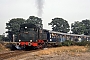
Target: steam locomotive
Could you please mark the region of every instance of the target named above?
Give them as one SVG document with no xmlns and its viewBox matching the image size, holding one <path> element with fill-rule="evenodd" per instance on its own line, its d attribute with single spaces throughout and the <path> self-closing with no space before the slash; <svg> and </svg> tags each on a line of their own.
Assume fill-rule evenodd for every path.
<svg viewBox="0 0 90 60">
<path fill-rule="evenodd" d="M 18 44 L 20 48 L 24 49 L 25 47 L 25 49 L 29 47 L 33 47 L 35 49 L 40 48 L 44 48 L 45 47 L 47 43 L 49 38 L 48 37 L 48 31 L 43 29 L 42 29 L 34 24 L 24 24 L 20 26 L 20 31 L 18 36 L 19 44 Z"/>
</svg>

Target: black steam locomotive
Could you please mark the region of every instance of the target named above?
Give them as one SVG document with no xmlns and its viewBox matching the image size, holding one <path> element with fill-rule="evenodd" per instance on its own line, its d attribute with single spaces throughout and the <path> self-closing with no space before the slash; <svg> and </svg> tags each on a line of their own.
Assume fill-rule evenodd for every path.
<svg viewBox="0 0 90 60">
<path fill-rule="evenodd" d="M 18 36 L 19 43 L 19 47 L 24 48 L 30 47 L 37 48 L 41 48 L 45 47 L 48 40 L 47 34 L 48 36 L 48 31 L 47 31 L 43 29 L 42 29 L 34 24 L 24 24 L 20 26 L 20 32 Z"/>
</svg>

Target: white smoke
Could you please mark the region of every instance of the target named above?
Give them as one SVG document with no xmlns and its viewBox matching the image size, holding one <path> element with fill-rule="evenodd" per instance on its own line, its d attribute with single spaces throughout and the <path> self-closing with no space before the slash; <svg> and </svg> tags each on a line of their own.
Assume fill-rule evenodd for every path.
<svg viewBox="0 0 90 60">
<path fill-rule="evenodd" d="M 36 0 L 36 5 L 38 10 L 37 15 L 40 17 L 42 17 L 43 10 L 44 0 Z"/>
</svg>

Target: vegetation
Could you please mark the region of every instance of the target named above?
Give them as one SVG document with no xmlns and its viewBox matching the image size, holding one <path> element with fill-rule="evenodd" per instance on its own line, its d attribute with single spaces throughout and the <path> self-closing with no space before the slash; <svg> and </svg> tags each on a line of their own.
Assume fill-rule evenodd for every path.
<svg viewBox="0 0 90 60">
<path fill-rule="evenodd" d="M 13 35 L 17 35 L 18 34 L 20 29 L 20 25 L 24 23 L 25 21 L 25 19 L 21 18 L 13 18 L 15 19 L 11 19 L 7 24 L 6 22 L 6 29 L 7 29 L 9 30 L 5 32 L 8 33 L 8 36 L 11 41 L 13 37 Z"/>
<path fill-rule="evenodd" d="M 67 41 L 62 42 L 62 46 L 68 46 L 75 45 L 75 42 L 69 40 L 65 40 Z"/>
<path fill-rule="evenodd" d="M 41 18 L 36 17 L 34 16 L 30 16 L 26 21 L 26 23 L 31 23 L 36 25 L 40 28 L 41 28 L 42 30 L 43 26 Z"/>
<path fill-rule="evenodd" d="M 84 34 L 84 30 L 85 28 L 81 22 L 77 21 L 71 24 L 71 29 L 74 34 Z"/>
<path fill-rule="evenodd" d="M 52 19 L 53 20 L 49 23 L 47 24 L 52 25 L 52 30 L 55 31 L 66 33 L 69 32 L 70 28 L 69 30 L 69 25 L 67 21 L 62 18 L 56 18 Z"/>
<path fill-rule="evenodd" d="M 71 31 L 75 34 L 79 34 L 90 35 L 90 20 L 89 20 L 85 19 L 87 20 L 82 20 L 82 22 L 76 21 L 75 22 L 71 24 Z"/>
<path fill-rule="evenodd" d="M 4 36 L 5 35 L 0 35 L 0 41 L 2 41 Z"/>
<path fill-rule="evenodd" d="M 90 41 L 84 41 L 78 42 L 67 40 L 59 44 L 59 46 L 90 46 Z"/>
</svg>

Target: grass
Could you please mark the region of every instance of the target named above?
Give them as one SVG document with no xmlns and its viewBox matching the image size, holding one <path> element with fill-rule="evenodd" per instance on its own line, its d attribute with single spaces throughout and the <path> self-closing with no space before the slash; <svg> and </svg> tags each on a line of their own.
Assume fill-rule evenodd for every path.
<svg viewBox="0 0 90 60">
<path fill-rule="evenodd" d="M 72 53 L 77 52 L 87 52 L 88 50 L 89 49 L 85 46 L 61 46 L 63 47 L 51 48 L 39 51 L 38 52 L 36 55 L 38 56 L 43 55 L 58 54 L 59 55 L 63 52 L 68 52 Z"/>
<path fill-rule="evenodd" d="M 10 50 L 6 48 L 5 45 L 0 43 L 0 52 L 7 50 Z"/>
</svg>

